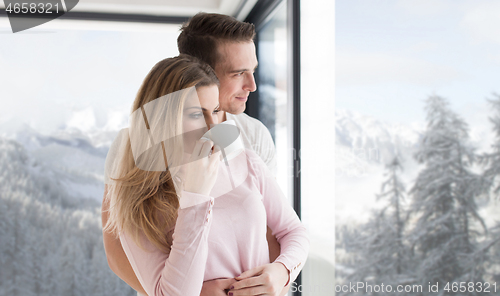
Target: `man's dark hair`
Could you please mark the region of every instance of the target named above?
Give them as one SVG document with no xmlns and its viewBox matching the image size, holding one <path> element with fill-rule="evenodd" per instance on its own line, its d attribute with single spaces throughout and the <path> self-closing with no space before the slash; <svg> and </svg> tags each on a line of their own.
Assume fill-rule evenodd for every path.
<svg viewBox="0 0 500 296">
<path fill-rule="evenodd" d="M 220 14 L 198 13 L 182 26 L 180 35 L 177 40 L 178 49 L 181 54 L 187 54 L 196 57 L 206 63 L 215 69 L 215 65 L 224 57 L 219 56 L 217 49 L 219 44 L 226 42 L 251 42 L 255 36 L 255 28 L 253 24 L 242 22 L 230 16 Z"/>
</svg>

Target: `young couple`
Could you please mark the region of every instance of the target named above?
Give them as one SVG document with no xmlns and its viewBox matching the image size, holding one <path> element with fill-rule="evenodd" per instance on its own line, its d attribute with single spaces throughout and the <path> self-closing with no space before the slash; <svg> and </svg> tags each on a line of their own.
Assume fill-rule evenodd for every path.
<svg viewBox="0 0 500 296">
<path fill-rule="evenodd" d="M 121 131 L 113 143 L 106 159 L 105 186 L 102 214 L 104 244 L 110 268 L 122 279 L 141 294 L 148 295 L 218 296 L 227 295 L 284 295 L 304 265 L 308 253 L 309 243 L 306 231 L 281 191 L 274 177 L 276 166 L 274 145 L 269 132 L 261 122 L 243 113 L 248 95 L 257 89 L 253 75 L 257 62 L 253 40 L 255 33 L 254 26 L 224 15 L 199 13 L 183 26 L 178 41 L 180 56 L 163 60 L 156 64 L 145 79 L 135 99 L 130 118 L 130 127 Z M 223 123 L 237 128 L 236 137 L 222 147 L 215 143 L 216 131 Z M 232 131 L 219 129 L 218 136 Z M 205 134 L 209 129 L 213 137 Z"/>
</svg>

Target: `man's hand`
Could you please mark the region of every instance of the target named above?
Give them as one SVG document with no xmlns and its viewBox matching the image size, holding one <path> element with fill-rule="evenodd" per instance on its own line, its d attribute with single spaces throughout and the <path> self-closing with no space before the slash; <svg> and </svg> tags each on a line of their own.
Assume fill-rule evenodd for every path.
<svg viewBox="0 0 500 296">
<path fill-rule="evenodd" d="M 228 278 L 230 279 L 217 279 L 204 282 L 200 296 L 227 296 L 227 295 L 226 291 L 237 281 L 233 278 Z"/>
<path fill-rule="evenodd" d="M 288 271 L 282 263 L 270 263 L 244 272 L 239 276 L 235 278 L 238 282 L 235 282 L 228 293 L 229 296 L 256 295 L 276 296 L 280 295 L 285 285 L 288 281 L 289 277 Z"/>
</svg>

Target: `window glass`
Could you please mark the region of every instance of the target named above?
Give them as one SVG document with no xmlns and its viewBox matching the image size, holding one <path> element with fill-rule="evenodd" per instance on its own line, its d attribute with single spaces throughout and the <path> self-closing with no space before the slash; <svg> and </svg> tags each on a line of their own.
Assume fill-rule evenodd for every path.
<svg viewBox="0 0 500 296">
<path fill-rule="evenodd" d="M 100 210 L 104 187 L 103 176 L 105 158 L 110 145 L 118 131 L 127 125 L 130 108 L 142 81 L 154 64 L 163 58 L 177 55 L 176 39 L 179 25 L 152 25 L 128 23 L 118 24 L 110 22 L 55 20 L 35 28 L 13 34 L 7 17 L 0 17 L 0 78 L 2 89 L 0 117 L 0 263 L 1 290 L 16 295 L 137 295 L 109 269 L 102 242 Z"/>
<path fill-rule="evenodd" d="M 289 99 L 288 84 L 288 69 L 287 61 L 288 57 L 287 34 L 286 20 L 287 20 L 285 0 L 276 10 L 272 17 L 258 32 L 257 44 L 259 61 L 257 90 L 259 98 L 259 118 L 266 126 L 269 130 L 272 136 L 276 146 L 278 167 L 277 172 L 277 179 L 279 184 L 291 203 L 293 199 L 292 193 L 290 189 L 292 180 L 289 174 L 292 170 L 290 158 L 292 154 L 289 134 L 291 130 L 291 119 L 288 113 L 291 103 Z"/>
<path fill-rule="evenodd" d="M 311 245 L 308 260 L 303 270 L 301 291 L 304 296 L 327 296 L 335 295 L 334 281 L 335 277 L 335 228 L 334 224 L 335 214 L 335 169 L 334 158 L 335 138 L 334 91 L 335 87 L 334 46 L 334 1 L 312 0 L 300 2 L 301 49 L 301 150 L 299 154 L 301 161 L 301 188 L 302 220 L 309 232 Z"/>
</svg>

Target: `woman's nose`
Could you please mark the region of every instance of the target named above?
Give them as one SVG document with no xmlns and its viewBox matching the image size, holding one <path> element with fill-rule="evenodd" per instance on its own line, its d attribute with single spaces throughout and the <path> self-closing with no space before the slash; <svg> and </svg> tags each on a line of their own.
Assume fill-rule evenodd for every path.
<svg viewBox="0 0 500 296">
<path fill-rule="evenodd" d="M 218 123 L 218 118 L 216 114 L 214 114 L 210 116 L 207 116 L 205 120 L 206 122 L 206 124 L 209 130 Z"/>
</svg>

